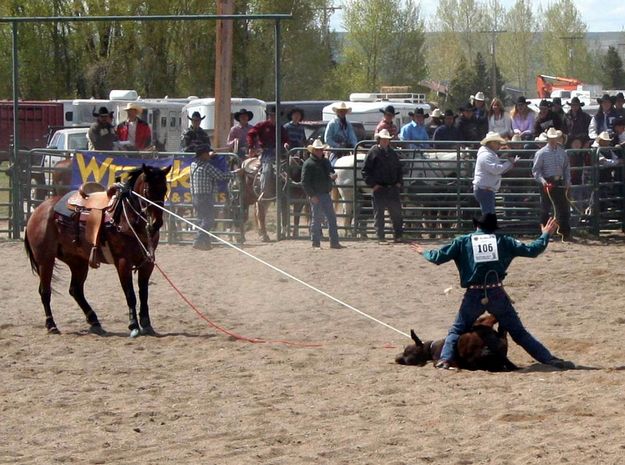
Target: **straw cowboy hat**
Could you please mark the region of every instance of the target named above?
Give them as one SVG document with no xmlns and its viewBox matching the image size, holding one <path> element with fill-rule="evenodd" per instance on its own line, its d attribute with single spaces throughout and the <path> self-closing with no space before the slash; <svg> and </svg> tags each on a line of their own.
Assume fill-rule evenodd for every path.
<svg viewBox="0 0 625 465">
<path fill-rule="evenodd" d="M 611 141 L 612 139 L 608 131 L 603 131 L 597 136 L 596 140 Z"/>
<path fill-rule="evenodd" d="M 483 92 L 481 91 L 480 91 L 476 93 L 474 97 L 473 95 L 473 99 L 477 101 L 485 101 L 485 96 Z"/>
<path fill-rule="evenodd" d="M 141 113 L 143 112 L 143 108 L 139 105 L 135 103 L 129 102 L 126 106 L 122 111 L 126 111 L 133 110 L 139 112 L 137 113 Z"/>
<path fill-rule="evenodd" d="M 557 130 L 553 127 L 551 127 L 546 131 L 546 135 L 547 139 L 558 139 L 562 138 L 563 134 L 561 130 Z"/>
<path fill-rule="evenodd" d="M 242 109 L 238 111 L 233 114 L 233 118 L 237 121 L 241 120 L 240 119 L 240 116 L 244 114 L 247 114 L 248 118 L 248 120 L 252 120 L 254 116 L 253 112 L 247 110 L 243 108 L 244 109 Z"/>
<path fill-rule="evenodd" d="M 377 139 L 392 139 L 393 137 L 388 131 L 388 129 L 382 129 L 380 132 L 376 132 L 373 137 L 374 137 Z"/>
<path fill-rule="evenodd" d="M 341 102 L 336 104 L 331 107 L 332 109 L 335 113 L 339 110 L 347 110 L 347 112 L 351 112 L 352 108 L 349 106 L 344 102 Z"/>
<path fill-rule="evenodd" d="M 433 110 L 432 115 L 431 113 L 432 118 L 440 118 L 444 116 L 439 108 L 437 108 Z"/>
<path fill-rule="evenodd" d="M 495 131 L 491 131 L 486 134 L 485 138 L 481 140 L 480 144 L 482 145 L 486 145 L 491 142 L 507 143 L 505 139 L 501 137 L 499 133 Z"/>
<path fill-rule="evenodd" d="M 540 142 L 547 142 L 547 134 L 544 132 L 543 131 L 540 135 L 535 138 L 535 141 Z"/>
<path fill-rule="evenodd" d="M 314 153 L 314 151 L 319 149 L 324 150 L 326 150 L 330 148 L 330 146 L 322 142 L 321 139 L 317 138 L 312 144 L 307 146 L 306 148 L 310 153 Z"/>
</svg>

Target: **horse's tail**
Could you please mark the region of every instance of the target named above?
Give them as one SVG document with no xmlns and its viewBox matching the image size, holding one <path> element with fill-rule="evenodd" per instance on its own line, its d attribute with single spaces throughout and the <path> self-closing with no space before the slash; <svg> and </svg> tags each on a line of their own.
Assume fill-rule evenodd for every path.
<svg viewBox="0 0 625 465">
<path fill-rule="evenodd" d="M 25 231 L 24 236 L 24 246 L 31 265 L 31 268 L 34 274 L 39 275 L 38 263 L 37 263 L 35 258 L 27 236 L 27 231 Z"/>
</svg>

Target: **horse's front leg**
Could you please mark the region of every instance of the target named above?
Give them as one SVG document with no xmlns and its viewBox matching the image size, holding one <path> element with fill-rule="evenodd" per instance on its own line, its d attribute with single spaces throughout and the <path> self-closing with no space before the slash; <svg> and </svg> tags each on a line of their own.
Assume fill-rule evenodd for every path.
<svg viewBox="0 0 625 465">
<path fill-rule="evenodd" d="M 129 312 L 129 323 L 130 337 L 137 337 L 139 334 L 139 326 L 137 318 L 136 303 L 137 302 L 132 280 L 132 265 L 124 258 L 117 260 L 116 266 L 121 285 L 125 295 Z"/>
<path fill-rule="evenodd" d="M 154 262 L 148 262 L 139 268 L 138 273 L 138 281 L 140 305 L 139 316 L 140 331 L 141 335 L 154 336 L 157 334 L 152 327 L 149 314 L 148 297 L 149 280 L 154 268 Z"/>
<path fill-rule="evenodd" d="M 256 203 L 256 211 L 255 209 L 256 216 L 259 235 L 262 242 L 269 242 L 270 240 L 266 230 L 266 216 L 267 206 L 268 202 L 264 200 L 260 199 Z"/>
</svg>

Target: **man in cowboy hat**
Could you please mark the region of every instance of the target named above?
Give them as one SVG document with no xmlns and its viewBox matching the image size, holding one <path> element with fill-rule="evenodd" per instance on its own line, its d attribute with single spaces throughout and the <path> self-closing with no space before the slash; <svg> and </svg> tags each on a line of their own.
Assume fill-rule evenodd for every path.
<svg viewBox="0 0 625 465">
<path fill-rule="evenodd" d="M 456 344 L 459 337 L 470 329 L 477 318 L 487 310 L 496 317 L 500 326 L 508 332 L 513 340 L 538 362 L 562 369 L 571 369 L 576 367 L 573 363 L 553 356 L 550 351 L 525 329 L 503 285 L 509 265 L 515 257 L 536 257 L 547 248 L 550 236 L 557 228 L 557 222 L 551 217 L 541 228 L 541 236 L 530 244 L 525 244 L 509 236 L 497 233 L 498 227 L 496 214 L 489 213 L 473 219 L 476 232 L 458 237 L 449 244 L 437 250 L 426 250 L 420 245 L 415 243 L 410 246 L 428 261 L 438 265 L 454 260 L 460 275 L 460 284 L 466 291 L 456 318 L 446 338 L 439 361 L 435 368 L 454 369 L 454 364 Z"/>
<path fill-rule="evenodd" d="M 548 144 L 536 152 L 533 163 L 532 173 L 537 182 L 541 183 L 541 223 L 545 224 L 551 213 L 552 203 L 555 208 L 554 216 L 560 225 L 558 232 L 562 235 L 563 240 L 568 241 L 572 240 L 569 221 L 570 213 L 567 193 L 571 185 L 571 175 L 568 155 L 563 147 L 563 136 L 562 132 L 553 128 L 549 128 L 546 134 Z"/>
<path fill-rule="evenodd" d="M 306 144 L 306 134 L 304 128 L 300 123 L 304 118 L 304 113 L 303 109 L 294 106 L 287 114 L 287 118 L 289 121 L 283 125 L 283 126 L 287 133 L 288 145 L 284 148 L 291 149 L 289 148 L 304 147 Z"/>
<path fill-rule="evenodd" d="M 117 125 L 117 135 L 120 142 L 125 142 L 125 144 L 119 144 L 128 150 L 146 150 L 151 144 L 151 129 L 147 123 L 137 116 L 143 112 L 143 108 L 136 103 L 129 102 L 123 110 L 127 113 L 127 120 Z"/>
<path fill-rule="evenodd" d="M 201 144 L 195 146 L 195 156 L 191 164 L 190 171 L 190 177 L 192 201 L 197 217 L 198 225 L 206 231 L 210 231 L 214 225 L 214 196 L 217 181 L 225 181 L 231 179 L 236 175 L 241 172 L 241 168 L 233 171 L 223 171 L 212 164 L 211 160 L 215 155 L 209 144 Z M 211 244 L 210 237 L 202 231 L 198 230 L 193 245 L 194 249 L 207 250 L 211 248 Z"/>
<path fill-rule="evenodd" d="M 181 150 L 187 152 L 195 152 L 198 146 L 206 145 L 211 146 L 210 138 L 206 131 L 200 126 L 201 122 L 205 117 L 201 115 L 198 111 L 194 111 L 191 117 L 186 116 L 191 122 L 191 126 L 183 133 L 181 144 Z"/>
<path fill-rule="evenodd" d="M 383 114 L 383 118 L 378 124 L 375 129 L 374 133 L 379 133 L 382 129 L 386 129 L 393 138 L 396 139 L 398 134 L 398 128 L 394 121 L 395 116 L 399 114 L 399 112 L 396 112 L 393 105 L 388 105 L 384 108 L 378 110 Z"/>
<path fill-rule="evenodd" d="M 497 152 L 506 141 L 500 136 L 498 132 L 494 131 L 488 133 L 485 138 L 480 141 L 481 146 L 478 151 L 474 174 L 473 185 L 474 195 L 480 206 L 482 214 L 495 213 L 495 196 L 499 189 L 501 184 L 501 178 L 503 174 L 513 168 L 514 164 L 521 158 L 517 155 L 513 160 L 509 160 L 502 161 L 498 156 Z"/>
<path fill-rule="evenodd" d="M 233 114 L 233 118 L 238 122 L 230 130 L 228 138 L 228 145 L 231 151 L 235 152 L 241 160 L 245 159 L 247 156 L 247 136 L 252 126 L 249 122 L 254 117 L 254 113 L 243 108 Z"/>
<path fill-rule="evenodd" d="M 473 108 L 474 117 L 476 121 L 477 125 L 477 140 L 481 139 L 487 134 L 489 126 L 488 123 L 488 113 L 487 108 L 485 102 L 485 96 L 483 92 L 479 91 L 475 95 L 470 97 L 470 103 Z"/>
<path fill-rule="evenodd" d="M 614 97 L 614 110 L 617 115 L 617 117 L 624 117 L 625 119 L 625 96 L 622 92 L 618 92 Z"/>
<path fill-rule="evenodd" d="M 324 150 L 331 148 L 327 145 L 322 143 L 320 139 L 316 139 L 313 144 L 306 146 L 311 155 L 303 164 L 301 178 L 302 186 L 310 202 L 312 213 L 312 218 L 310 228 L 313 248 L 320 248 L 322 229 L 321 223 L 324 216 L 327 220 L 330 240 L 330 249 L 343 249 L 339 242 L 336 216 L 330 194 L 336 175 L 329 161 L 324 156 Z"/>
<path fill-rule="evenodd" d="M 430 116 L 430 122 L 426 126 L 426 128 L 429 138 L 432 139 L 433 135 L 437 128 L 443 124 L 443 114 L 439 108 L 435 108 Z"/>
<path fill-rule="evenodd" d="M 563 109 L 561 97 L 553 97 L 551 103 L 551 111 L 559 117 L 561 121 L 564 121 L 565 113 Z M 562 127 L 561 129 L 566 135 L 566 127 Z"/>
<path fill-rule="evenodd" d="M 414 112 L 409 112 L 408 114 L 413 120 L 402 127 L 399 136 L 400 140 L 405 141 L 429 141 L 429 136 L 425 124 L 425 119 L 430 115 L 424 112 L 423 108 L 416 108 Z M 421 149 L 428 148 L 430 144 L 424 143 L 411 143 L 404 146 L 405 148 L 414 149 Z"/>
<path fill-rule="evenodd" d="M 456 117 L 452 109 L 448 109 L 444 111 L 443 124 L 437 128 L 433 135 L 432 139 L 436 141 L 458 141 L 462 140 L 462 135 L 455 125 L 454 123 Z M 443 149 L 448 148 L 455 148 L 449 144 L 435 144 L 435 148 Z"/>
<path fill-rule="evenodd" d="M 567 102 L 570 108 L 569 112 L 565 115 L 565 125 L 567 129 L 567 133 L 569 137 L 569 141 L 576 139 L 580 139 L 586 148 L 589 144 L 589 137 L 588 130 L 592 117 L 587 113 L 582 110 L 582 108 L 585 104 L 577 97 L 573 97 L 570 102 Z"/>
<path fill-rule="evenodd" d="M 113 115 L 106 107 L 102 106 L 98 111 L 93 113 L 92 115 L 98 119 L 91 125 L 87 134 L 88 144 L 88 149 L 93 150 L 110 151 L 114 150 L 118 139 L 114 128 L 110 122 Z"/>
<path fill-rule="evenodd" d="M 478 125 L 478 122 L 474 114 L 474 108 L 468 103 L 459 108 L 460 114 L 456 120 L 455 125 L 461 136 L 461 140 L 466 141 L 478 141 L 482 139 L 481 135 L 481 130 Z"/>
<path fill-rule="evenodd" d="M 325 142 L 333 149 L 353 149 L 356 145 L 358 141 L 351 123 L 347 121 L 346 116 L 352 109 L 344 102 L 340 102 L 332 106 L 332 110 L 335 112 L 336 116 L 327 124 L 324 135 Z M 342 151 L 333 151 L 330 156 L 330 161 L 333 166 L 336 160 L 346 153 Z"/>
<path fill-rule="evenodd" d="M 557 130 L 561 130 L 563 125 L 563 124 L 559 116 L 554 113 L 551 108 L 552 104 L 544 98 L 539 104 L 539 112 L 535 119 L 534 128 L 534 136 L 536 137 L 542 133 L 553 127 Z"/>
<path fill-rule="evenodd" d="M 615 99 L 606 93 L 602 97 L 597 99 L 600 107 L 596 114 L 592 118 L 588 130 L 589 139 L 596 139 L 599 133 L 612 130 L 612 121 L 618 116 L 614 108 L 614 103 Z"/>
<path fill-rule="evenodd" d="M 388 209 L 393 227 L 394 235 L 394 242 L 399 243 L 403 241 L 403 222 L 401 206 L 400 193 L 403 182 L 403 175 L 402 166 L 398 155 L 390 145 L 392 137 L 388 131 L 384 129 L 375 135 L 377 142 L 369 151 L 365 159 L 362 174 L 365 183 L 373 189 L 373 198 L 374 220 L 377 237 L 380 244 L 386 244 L 384 225 L 385 227 L 384 212 Z"/>
</svg>

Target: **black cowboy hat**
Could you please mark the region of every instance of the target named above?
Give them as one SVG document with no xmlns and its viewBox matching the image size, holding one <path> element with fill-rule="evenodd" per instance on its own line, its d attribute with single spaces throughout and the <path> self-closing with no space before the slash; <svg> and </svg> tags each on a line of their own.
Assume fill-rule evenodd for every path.
<svg viewBox="0 0 625 465">
<path fill-rule="evenodd" d="M 114 112 L 109 112 L 109 110 L 104 106 L 103 106 L 99 108 L 97 112 L 94 111 L 93 114 L 94 117 L 105 116 L 113 116 Z"/>
<path fill-rule="evenodd" d="M 499 229 L 497 219 L 496 213 L 487 213 L 482 215 L 479 217 L 473 217 L 473 223 L 475 227 L 479 227 L 483 232 L 491 233 L 498 229 Z"/>
<path fill-rule="evenodd" d="M 570 105 L 576 104 L 582 107 L 586 104 L 585 103 L 580 101 L 578 97 L 576 96 L 577 97 L 573 97 L 570 102 L 565 102 L 568 104 L 566 105 L 572 106 Z"/>
<path fill-rule="evenodd" d="M 395 112 L 395 109 L 393 105 L 387 105 L 385 108 L 381 109 L 379 109 L 380 112 L 386 114 L 391 114 L 395 115 L 399 114 L 399 112 Z"/>
<path fill-rule="evenodd" d="M 541 107 L 551 108 L 551 102 L 550 102 L 545 99 L 541 100 L 538 106 Z"/>
<path fill-rule="evenodd" d="M 552 100 L 552 104 L 556 104 L 562 106 L 562 101 L 560 97 L 554 97 Z"/>
<path fill-rule="evenodd" d="M 469 111 L 473 111 L 476 109 L 470 104 L 472 103 L 468 102 L 467 103 L 459 107 L 458 109 L 460 112 Z"/>
<path fill-rule="evenodd" d="M 208 144 L 204 143 L 206 144 L 201 144 L 195 147 L 195 152 L 196 156 L 198 156 L 202 154 L 207 153 L 212 151 L 212 147 Z"/>
<path fill-rule="evenodd" d="M 409 112 L 408 115 L 412 117 L 413 116 L 417 115 L 421 115 L 425 118 L 429 118 L 429 114 L 424 112 L 423 108 L 416 108 L 414 112 Z"/>
<path fill-rule="evenodd" d="M 612 123 L 613 127 L 618 126 L 625 126 L 625 118 L 621 117 L 623 116 L 618 116 L 620 117 L 615 118 Z"/>
<path fill-rule="evenodd" d="M 207 116 L 201 116 L 201 115 L 198 111 L 194 111 L 196 112 L 193 112 L 191 117 L 190 118 L 187 114 L 187 118 L 190 120 L 194 120 L 192 119 L 198 118 L 201 120 L 202 120 Z"/>
<path fill-rule="evenodd" d="M 233 116 L 236 121 L 239 121 L 242 114 L 247 114 L 248 118 L 248 120 L 252 120 L 254 116 L 253 112 L 249 111 L 245 109 L 242 109 L 237 112 L 234 113 Z"/>
<path fill-rule="evenodd" d="M 287 119 L 290 120 L 292 119 L 292 115 L 295 113 L 299 113 L 301 116 L 301 118 L 303 121 L 305 114 L 302 108 L 294 107 L 287 113 Z"/>
<path fill-rule="evenodd" d="M 618 92 L 614 98 L 616 99 L 614 100 L 620 100 L 618 99 L 625 100 L 625 94 L 624 96 L 623 92 Z"/>
<path fill-rule="evenodd" d="M 449 109 L 446 109 L 444 113 L 444 117 L 448 117 L 449 116 L 454 117 L 456 116 L 453 111 L 454 110 Z"/>
<path fill-rule="evenodd" d="M 525 96 L 522 95 L 517 98 L 516 104 L 527 104 L 527 101 Z"/>
<path fill-rule="evenodd" d="M 605 93 L 601 98 L 598 98 L 596 99 L 599 104 L 600 104 L 605 101 L 610 101 L 613 105 L 616 99 L 616 98 L 609 95 L 610 94 Z"/>
</svg>

